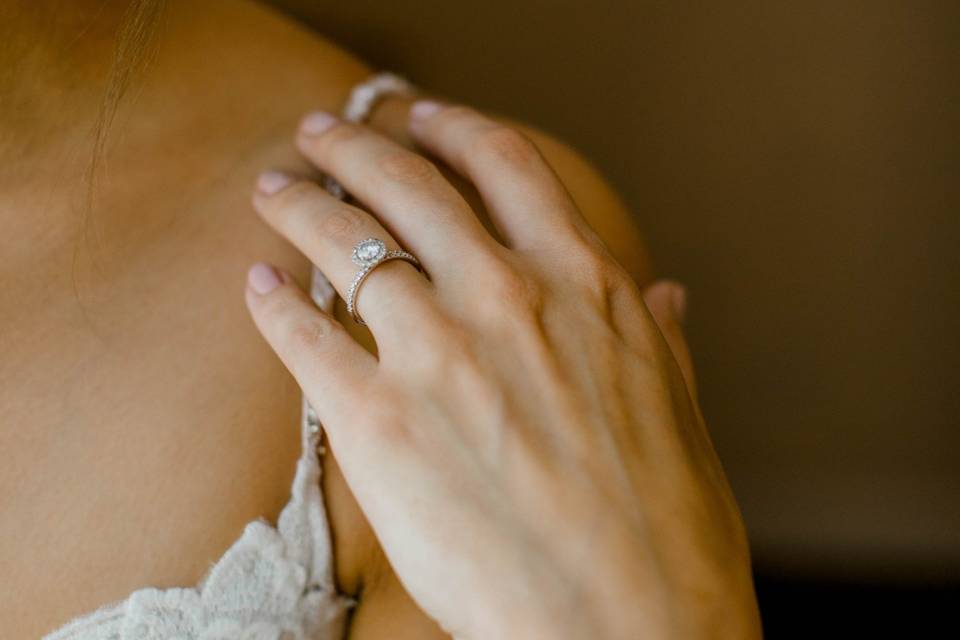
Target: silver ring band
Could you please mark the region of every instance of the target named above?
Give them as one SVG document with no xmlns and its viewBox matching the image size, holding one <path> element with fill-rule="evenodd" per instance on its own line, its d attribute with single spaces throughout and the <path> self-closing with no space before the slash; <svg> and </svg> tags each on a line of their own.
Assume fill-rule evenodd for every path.
<svg viewBox="0 0 960 640">
<path fill-rule="evenodd" d="M 355 246 L 353 254 L 353 261 L 361 267 L 355 276 L 348 289 L 346 300 L 347 310 L 355 322 L 362 325 L 366 324 L 357 312 L 356 301 L 360 287 L 373 270 L 386 262 L 393 260 L 402 260 L 414 266 L 418 271 L 422 271 L 421 264 L 415 256 L 403 250 L 387 250 L 383 241 L 375 238 L 369 238 L 360 242 Z"/>
</svg>

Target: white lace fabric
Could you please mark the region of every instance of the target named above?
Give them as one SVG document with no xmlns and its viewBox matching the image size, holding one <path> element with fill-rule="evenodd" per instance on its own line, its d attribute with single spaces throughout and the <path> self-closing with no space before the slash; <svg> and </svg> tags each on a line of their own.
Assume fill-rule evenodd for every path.
<svg viewBox="0 0 960 640">
<path fill-rule="evenodd" d="M 45 636 L 43 640 L 339 640 L 344 637 L 347 612 L 353 601 L 336 593 L 333 576 L 331 540 L 320 485 L 321 470 L 318 449 L 322 433 L 315 413 L 304 397 L 301 424 L 303 448 L 291 489 L 291 499 L 280 514 L 276 529 L 261 519 L 248 523 L 241 536 L 218 561 L 197 587 L 164 589 L 147 588 L 136 591 L 125 600 L 98 609 Z M 412 94 L 412 89 L 403 79 L 388 73 L 377 74 L 354 88 L 342 112 L 345 120 L 364 121 L 380 98 L 388 94 Z M 322 310 L 332 313 L 337 293 L 315 265 L 312 270 L 310 295 Z M 341 199 L 346 195 L 340 184 L 328 179 L 324 187 Z"/>
</svg>

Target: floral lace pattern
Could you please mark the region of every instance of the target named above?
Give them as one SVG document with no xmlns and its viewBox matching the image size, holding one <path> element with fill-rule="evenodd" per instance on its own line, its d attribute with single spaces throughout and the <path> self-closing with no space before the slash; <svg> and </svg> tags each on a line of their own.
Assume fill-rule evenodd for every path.
<svg viewBox="0 0 960 640">
<path fill-rule="evenodd" d="M 198 587 L 161 590 L 149 588 L 136 591 L 126 600 L 89 614 L 46 636 L 46 640 L 338 640 L 343 637 L 346 613 L 351 601 L 336 594 L 333 583 L 331 549 L 327 522 L 319 486 L 320 468 L 316 452 L 316 435 L 305 433 L 304 454 L 298 463 L 291 499 L 281 514 L 277 529 L 260 520 L 249 523 L 241 536 L 214 566 Z"/>
</svg>

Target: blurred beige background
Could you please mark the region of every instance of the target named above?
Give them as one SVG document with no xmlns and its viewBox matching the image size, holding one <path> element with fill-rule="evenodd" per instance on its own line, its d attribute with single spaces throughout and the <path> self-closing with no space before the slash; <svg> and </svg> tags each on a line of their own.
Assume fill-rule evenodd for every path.
<svg viewBox="0 0 960 640">
<path fill-rule="evenodd" d="M 544 0 L 475 2 L 328 0 L 277 0 L 277 5 L 381 67 L 397 70 L 430 90 L 530 121 L 573 142 L 604 170 L 636 212 L 661 274 L 677 277 L 690 287 L 689 333 L 699 370 L 705 412 L 749 525 L 758 565 L 769 571 L 864 580 L 940 580 L 960 576 L 960 294 L 960 108 L 960 2 L 950 1 L 636 2 Z"/>
</svg>

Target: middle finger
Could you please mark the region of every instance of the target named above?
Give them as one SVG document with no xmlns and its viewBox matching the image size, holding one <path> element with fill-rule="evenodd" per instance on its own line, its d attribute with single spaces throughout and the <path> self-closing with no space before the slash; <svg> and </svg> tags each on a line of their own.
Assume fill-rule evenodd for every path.
<svg viewBox="0 0 960 640">
<path fill-rule="evenodd" d="M 360 241 L 370 238 L 382 240 L 388 250 L 398 250 L 398 244 L 373 216 L 334 197 L 312 181 L 295 179 L 291 176 L 275 172 L 268 172 L 260 175 L 253 199 L 254 207 L 267 223 L 301 250 L 324 274 L 345 301 L 360 267 L 352 262 L 352 252 Z M 428 281 L 407 262 L 394 260 L 377 267 L 358 289 L 355 302 L 360 315 L 377 335 L 384 326 L 402 326 L 407 323 L 396 323 L 399 318 L 415 319 L 421 317 L 430 302 Z"/>
<path fill-rule="evenodd" d="M 449 265 L 463 262 L 466 257 L 484 255 L 495 242 L 486 231 L 461 195 L 429 160 L 362 125 L 341 121 L 324 112 L 316 112 L 303 119 L 297 139 L 297 146 L 312 162 L 343 185 L 348 192 L 366 205 L 401 244 L 417 256 L 435 281 L 452 275 Z"/>
</svg>

